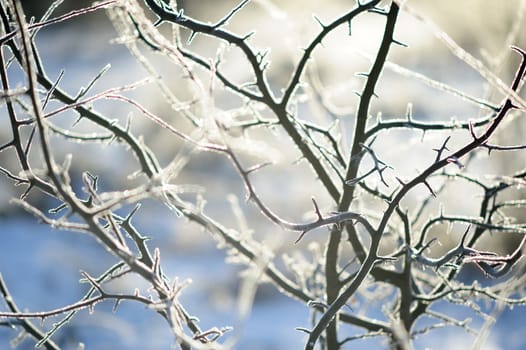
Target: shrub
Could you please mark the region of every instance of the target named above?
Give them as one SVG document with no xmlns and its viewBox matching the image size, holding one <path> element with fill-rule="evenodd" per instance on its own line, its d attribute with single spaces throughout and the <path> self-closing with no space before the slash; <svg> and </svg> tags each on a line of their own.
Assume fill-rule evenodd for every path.
<svg viewBox="0 0 526 350">
<path fill-rule="evenodd" d="M 9 206 L 18 206 L 55 230 L 80 233 L 101 245 L 112 258 L 102 273 L 87 255 L 81 267 L 86 294 L 57 308 L 23 312 L 1 275 L 0 284 L 6 307 L 0 314 L 5 324 L 33 337 L 36 343 L 52 350 L 67 345 L 54 341 L 83 308 L 98 314 L 99 302 L 112 301 L 118 317 L 121 302 L 142 304 L 166 321 L 166 330 L 181 349 L 234 347 L 237 332 L 223 324 L 205 328 L 186 305 L 184 295 L 195 293 L 198 288 L 171 276 L 170 255 L 208 263 L 195 252 L 186 253 L 208 237 L 227 253 L 227 261 L 243 266 L 235 307 L 242 320 L 249 314 L 259 285 L 271 284 L 284 296 L 301 302 L 311 315 L 295 331 L 304 333 L 304 348 L 340 349 L 353 342 L 380 339 L 382 346 L 403 349 L 427 344 L 430 335 L 447 325 L 475 336 L 468 341 L 480 348 L 502 308 L 525 303 L 521 258 L 525 237 L 522 211 L 525 177 L 520 118 L 526 105 L 520 95 L 526 64 L 526 52 L 519 47 L 522 5 L 507 5 L 517 11 L 504 43 L 495 44 L 499 54 L 493 61 L 470 53 L 426 17 L 400 1 L 343 3 L 316 9 L 321 13 L 308 23 L 295 21 L 304 17 L 306 4 L 241 1 L 237 4 L 215 1 L 206 6 L 156 0 L 110 0 L 61 14 L 58 0 L 37 20 L 27 19 L 20 2 L 1 0 L 2 27 L 0 73 L 2 79 L 4 124 L 1 167 L 5 185 L 13 197 Z M 105 10 L 117 33 L 109 49 L 77 38 L 78 55 L 71 66 L 101 57 L 111 63 L 86 82 L 54 67 L 49 54 L 66 58 L 75 54 L 51 48 L 61 42 L 61 26 L 95 14 Z M 138 63 L 118 63 L 124 46 Z M 80 258 L 86 253 L 81 245 L 68 245 L 69 254 Z M 83 34 L 98 40 L 99 29 L 91 23 Z M 21 274 L 15 266 L 2 266 L 3 274 Z M 59 261 L 68 266 L 68 253 L 57 251 Z M 57 264 L 53 275 L 61 279 L 61 266 Z M 507 60 L 513 50 L 521 62 Z M 512 67 L 514 78 L 499 68 Z M 404 35 L 416 45 L 403 44 Z M 460 38 L 475 47 L 481 43 Z M 114 81 L 106 76 L 117 69 Z M 9 229 L 1 237 L 8 241 Z"/>
</svg>

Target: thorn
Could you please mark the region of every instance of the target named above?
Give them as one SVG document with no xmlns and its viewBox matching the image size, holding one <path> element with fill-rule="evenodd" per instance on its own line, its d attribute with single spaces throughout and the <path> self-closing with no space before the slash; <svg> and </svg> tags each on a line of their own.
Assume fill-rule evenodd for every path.
<svg viewBox="0 0 526 350">
<path fill-rule="evenodd" d="M 389 185 L 385 180 L 383 176 L 383 172 L 387 169 L 392 169 L 392 167 L 388 165 L 384 165 L 384 167 L 378 170 L 380 177 L 381 182 L 387 187 L 389 187 Z"/>
<path fill-rule="evenodd" d="M 67 206 L 65 203 L 63 203 L 58 206 L 59 207 L 52 208 L 48 210 L 48 213 L 52 214 L 56 214 L 62 210 L 68 207 Z"/>
<path fill-rule="evenodd" d="M 118 307 L 122 299 L 118 298 L 117 298 L 114 303 L 114 305 L 112 309 L 112 312 L 115 312 L 113 313 L 117 312 Z"/>
<path fill-rule="evenodd" d="M 152 269 L 153 273 L 157 276 L 160 276 L 161 272 L 160 263 L 160 252 L 159 248 L 155 248 L 154 251 L 153 264 Z"/>
<path fill-rule="evenodd" d="M 378 135 L 375 135 L 367 145 L 366 147 L 372 147 L 372 146 L 376 140 Z M 380 112 L 379 111 L 376 118 L 381 120 L 382 116 L 382 113 Z M 360 143 L 363 149 L 364 145 L 363 143 L 362 143 Z M 386 164 L 382 162 L 380 162 L 383 164 Z"/>
<path fill-rule="evenodd" d="M 467 228 L 466 229 L 466 230 L 463 235 L 460 243 L 460 246 L 463 247 L 464 245 L 465 240 L 471 228 L 471 224 L 469 224 Z"/>
<path fill-rule="evenodd" d="M 269 161 L 267 162 L 266 162 L 254 165 L 254 166 L 244 171 L 244 174 L 247 175 L 251 173 L 261 169 L 265 167 L 273 164 L 273 162 Z"/>
<path fill-rule="evenodd" d="M 474 130 L 474 123 L 473 119 L 469 119 L 468 124 L 468 129 L 471 135 L 474 139 L 476 142 L 479 139 Z"/>
<path fill-rule="evenodd" d="M 409 102 L 407 105 L 406 110 L 406 115 L 407 121 L 409 124 L 412 120 L 412 116 L 413 110 L 412 112 L 413 107 L 412 103 Z"/>
<path fill-rule="evenodd" d="M 295 330 L 308 334 L 310 334 L 312 331 L 306 328 L 302 327 L 296 327 Z"/>
<path fill-rule="evenodd" d="M 518 53 L 522 56 L 522 60 L 520 65 L 513 80 L 513 82 L 511 88 L 513 91 L 517 91 L 518 88 L 521 81 L 524 77 L 526 74 L 526 51 L 516 46 L 511 46 L 512 47 L 510 48 Z"/>
<path fill-rule="evenodd" d="M 326 28 L 326 26 L 324 25 L 319 17 L 315 15 L 313 15 L 313 17 L 322 28 L 323 29 L 325 30 Z"/>
<path fill-rule="evenodd" d="M 196 31 L 192 31 L 192 32 L 187 40 L 187 45 L 190 45 L 195 37 L 196 37 L 197 33 Z"/>
<path fill-rule="evenodd" d="M 126 216 L 123 222 L 123 223 L 127 223 L 130 224 L 132 218 L 135 214 L 140 208 L 141 207 L 141 203 L 137 203 L 130 213 Z"/>
<path fill-rule="evenodd" d="M 403 186 L 407 185 L 406 184 L 402 179 L 397 176 L 395 176 L 395 179 Z"/>
<path fill-rule="evenodd" d="M 320 210 L 314 197 L 311 197 L 311 199 L 313 203 L 315 210 L 316 215 L 317 213 L 318 221 L 322 221 L 323 219 L 323 218 L 321 214 Z"/>
<path fill-rule="evenodd" d="M 300 241 L 304 236 L 307 232 L 308 231 L 302 231 L 298 238 L 295 240 L 294 244 L 298 244 Z"/>
<path fill-rule="evenodd" d="M 436 198 L 437 197 L 435 192 L 433 190 L 429 183 L 428 184 L 427 180 L 424 180 L 423 182 L 424 184 L 428 189 L 433 196 L 434 197 Z"/>
<path fill-rule="evenodd" d="M 33 187 L 33 184 L 30 184 L 24 192 L 20 195 L 19 199 L 21 200 L 25 200 L 29 194 L 29 193 Z"/>
<path fill-rule="evenodd" d="M 62 166 L 62 172 L 66 174 L 68 173 L 71 165 L 72 158 L 72 154 L 71 153 L 67 153 L 65 157 Z"/>
<path fill-rule="evenodd" d="M 269 49 L 267 49 L 262 52 L 258 52 L 256 56 L 258 60 L 258 63 L 261 64 L 266 56 L 268 55 L 269 51 Z"/>
<path fill-rule="evenodd" d="M 517 105 L 512 102 L 511 101 L 511 105 L 510 108 L 513 109 L 520 110 L 521 108 L 521 107 Z"/>
<path fill-rule="evenodd" d="M 368 12 L 373 13 L 374 13 L 386 16 L 388 13 L 388 12 L 381 8 L 375 6 L 375 7 L 371 8 L 373 9 L 368 10 Z"/>
<path fill-rule="evenodd" d="M 250 32 L 243 37 L 242 40 L 244 41 L 248 39 L 255 34 L 255 31 L 252 31 Z"/>
<path fill-rule="evenodd" d="M 80 115 L 79 116 L 74 122 L 73 122 L 71 127 L 73 128 L 79 124 L 80 122 L 84 117 L 82 114 Z"/>
<path fill-rule="evenodd" d="M 310 300 L 307 302 L 307 306 L 310 307 L 320 307 L 326 309 L 329 307 L 326 303 L 321 302 L 321 301 Z"/>
<path fill-rule="evenodd" d="M 439 148 L 435 148 L 432 150 L 437 152 L 437 155 L 435 159 L 435 163 L 437 163 L 440 159 L 441 156 L 444 151 L 449 151 L 447 144 L 451 137 L 452 136 L 448 136 L 444 141 L 441 147 Z"/>
<path fill-rule="evenodd" d="M 425 250 L 429 249 L 432 243 L 433 244 L 434 242 L 438 242 L 439 243 L 437 238 L 435 237 L 433 238 L 422 246 L 423 247 L 419 250 L 419 254 L 423 252 Z"/>
<path fill-rule="evenodd" d="M 248 203 L 253 200 L 254 200 L 254 194 L 250 192 L 251 193 L 248 193 L 246 197 L 245 202 Z"/>
<path fill-rule="evenodd" d="M 457 165 L 460 168 L 458 169 L 462 169 L 464 166 L 460 160 L 456 157 L 451 157 L 447 158 L 447 160 L 448 163 L 453 163 Z"/>
<path fill-rule="evenodd" d="M 345 184 L 348 186 L 353 186 L 360 182 L 363 178 L 363 176 L 361 176 L 351 179 L 345 181 Z"/>
<path fill-rule="evenodd" d="M 514 45 L 511 45 L 510 48 L 518 53 L 522 56 L 523 56 L 524 59 L 526 59 L 526 51 L 519 47 Z"/>
<path fill-rule="evenodd" d="M 184 15 L 184 9 L 180 9 L 177 13 L 177 20 L 180 20 Z"/>
<path fill-rule="evenodd" d="M 392 39 L 392 43 L 396 44 L 405 48 L 409 47 L 408 46 L 408 45 L 402 42 L 395 39 Z"/>
</svg>

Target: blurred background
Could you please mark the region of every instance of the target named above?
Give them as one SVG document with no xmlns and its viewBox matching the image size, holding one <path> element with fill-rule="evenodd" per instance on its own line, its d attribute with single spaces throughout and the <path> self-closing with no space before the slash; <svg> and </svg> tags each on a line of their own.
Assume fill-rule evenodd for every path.
<svg viewBox="0 0 526 350">
<path fill-rule="evenodd" d="M 508 49 L 511 44 L 526 48 L 525 16 L 526 1 L 487 2 L 479 0 L 451 1 L 414 0 L 405 2 L 413 10 L 401 14 L 395 38 L 409 47 L 392 49 L 370 115 L 381 113 L 384 119 L 404 117 L 410 102 L 414 120 L 428 121 L 447 120 L 465 121 L 484 115 L 488 110 L 429 85 L 421 75 L 497 105 L 503 96 L 480 73 L 458 58 L 443 41 L 445 33 L 506 83 L 511 80 L 519 58 Z M 202 229 L 177 217 L 159 201 L 144 200 L 135 224 L 142 233 L 151 237 L 150 247 L 160 247 L 166 275 L 193 281 L 182 293 L 181 300 L 190 313 L 200 318 L 201 328 L 235 326 L 230 336 L 238 349 L 302 349 L 306 337 L 294 328 L 310 326 L 308 306 L 283 296 L 271 285 L 263 283 L 258 287 L 251 312 L 243 316 L 238 301 L 243 265 L 226 263 L 230 252 Z M 31 311 L 57 308 L 81 299 L 88 286 L 78 283 L 83 269 L 95 277 L 117 261 L 93 239 L 76 233 L 50 230 L 9 201 L 24 192 L 3 175 L 0 180 L 0 271 L 19 307 Z M 165 166 L 178 157 L 189 157 L 176 182 L 200 186 L 199 195 L 206 199 L 206 213 L 231 227 L 242 227 L 245 219 L 257 240 L 267 243 L 274 253 L 310 258 L 323 248 L 327 231 L 315 231 L 297 245 L 292 244 L 297 237 L 272 225 L 251 205 L 246 203 L 243 185 L 227 160 L 217 155 L 182 149 L 169 133 L 141 117 L 133 116 L 132 131 L 143 138 Z M 361 91 L 364 80 L 355 74 L 367 71 L 379 45 L 384 17 L 371 14 L 357 18 L 350 29 L 343 25 L 316 50 L 308 70 L 305 87 L 298 93 L 297 110 L 301 117 L 326 126 L 338 119 L 344 147 L 348 147 L 358 98 L 353 91 Z M 111 67 L 90 93 L 135 82 L 151 75 L 120 41 L 104 9 L 41 29 L 35 40 L 48 75 L 53 81 L 64 70 L 60 87 L 73 96 L 109 63 Z M 280 96 L 305 48 L 321 28 L 313 16 L 326 24 L 354 6 L 354 0 L 291 0 L 287 1 L 253 0 L 228 23 L 227 29 L 242 36 L 255 30 L 249 44 L 263 51 L 269 48 L 267 77 L 275 95 Z M 334 208 L 307 165 L 297 161 L 298 154 L 280 130 L 269 132 L 257 130 L 250 134 L 256 142 L 245 146 L 242 156 L 250 164 L 270 160 L 276 164 L 252 178 L 258 191 L 267 204 L 286 219 L 300 222 L 313 215 L 310 198 L 314 195 L 325 212 Z M 54 339 L 66 349 L 74 349 L 80 341 L 95 349 L 169 349 L 173 341 L 165 321 L 143 306 L 124 302 L 114 313 L 112 303 L 97 305 L 93 314 L 82 311 Z M 135 159 L 118 144 L 77 144 L 55 138 L 57 160 L 73 153 L 72 178 L 80 189 L 80 173 L 87 170 L 100 177 L 101 191 L 127 188 L 140 182 L 126 177 L 139 169 Z M 388 178 L 414 176 L 433 154 L 432 149 L 443 142 L 444 134 L 400 132 L 386 134 L 375 144 L 382 160 L 396 168 Z M 239 51 L 199 34 L 188 47 L 209 59 L 222 56 L 222 72 L 241 84 L 252 79 Z M 519 325 L 526 321 L 526 315 L 520 308 L 503 310 L 482 349 L 524 349 L 526 344 Z M 138 45 L 145 57 L 150 59 L 168 86 L 183 102 L 192 100 L 192 85 L 178 66 L 159 57 L 145 46 Z M 184 116 L 170 105 L 153 85 L 145 85 L 127 94 L 155 113 L 185 129 L 189 125 Z M 240 2 L 222 0 L 178 1 L 185 14 L 205 22 L 217 22 Z M 417 339 L 415 348 L 470 348 L 475 338 L 449 326 Z M 244 100 L 214 82 L 213 113 L 234 125 L 244 116 Z M 474 159 L 474 169 L 483 174 L 510 174 L 524 167 L 524 156 L 517 152 Z M 470 193 L 463 188 L 440 196 L 436 203 L 446 203 L 447 212 L 474 215 Z M 128 105 L 98 100 L 93 107 L 124 125 L 133 110 Z M 496 143 L 524 144 L 525 124 L 516 118 L 497 135 Z M 38 21 L 53 1 L 22 1 L 27 14 Z M 55 12 L 55 16 L 90 5 L 91 1 L 64 0 Z M 17 331 L 0 326 L 0 348 L 5 348 L 16 339 Z M 6 112 L 2 105 L 0 136 L 1 145 L 11 139 Z M 34 193 L 30 200 L 49 210 L 59 203 Z M 147 288 L 140 279 L 123 281 L 115 290 Z M 474 317 L 474 328 L 485 322 L 460 307 L 448 311 L 462 318 Z M 58 125 L 70 129 L 76 115 L 65 113 L 54 120 Z M 15 153 L 1 152 L 0 163 L 16 170 Z M 449 148 L 463 144 L 470 136 L 456 131 Z M 507 253 L 514 245 L 492 240 L 486 244 Z M 74 130 L 85 132 L 101 131 L 82 120 Z M 13 85 L 25 83 L 20 72 L 11 72 Z M 17 349 L 33 349 L 33 341 L 23 340 Z M 407 201 L 419 201 L 425 193 L 414 192 Z M 240 119 L 233 119 L 227 112 L 239 108 Z M 207 73 L 194 68 L 203 82 L 208 82 Z M 373 341 L 369 348 L 385 348 L 383 341 Z M 188 198 L 198 197 L 194 190 L 188 190 Z M 190 35 L 183 30 L 180 36 L 186 40 Z M 244 214 L 238 218 L 235 213 L 236 207 Z M 160 28 L 170 35 L 169 25 Z M 265 110 L 259 112 L 264 117 L 271 117 Z M 322 99 L 328 109 L 315 102 Z M 45 328 L 58 320 L 48 320 Z"/>
</svg>

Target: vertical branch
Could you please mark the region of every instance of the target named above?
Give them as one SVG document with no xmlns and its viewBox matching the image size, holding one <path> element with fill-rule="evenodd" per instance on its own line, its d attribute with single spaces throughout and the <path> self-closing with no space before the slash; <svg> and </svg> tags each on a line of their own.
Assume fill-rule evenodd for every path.
<svg viewBox="0 0 526 350">
<path fill-rule="evenodd" d="M 368 76 L 360 101 L 357 113 L 352 146 L 346 178 L 351 180 L 357 176 L 361 158 L 361 146 L 364 142 L 364 135 L 368 117 L 370 103 L 389 51 L 393 38 L 394 29 L 399 9 L 397 5 L 393 3 L 388 14 L 383 38 L 375 61 Z M 327 244 L 325 258 L 326 287 L 327 301 L 331 305 L 337 300 L 342 286 L 339 280 L 339 272 L 338 268 L 340 247 L 342 232 L 341 226 L 335 225 L 332 229 Z M 344 226 L 348 232 L 348 238 L 358 258 L 363 261 L 366 255 L 354 225 L 348 224 Z M 354 195 L 355 186 L 346 186 L 340 199 L 338 211 L 347 211 Z M 327 336 L 333 344 L 337 343 L 336 334 L 337 320 L 333 320 L 328 329 L 332 336 Z M 317 332 L 327 326 L 320 321 L 308 341 L 316 341 L 318 336 Z M 363 272 L 371 270 L 375 252 L 369 259 L 368 266 L 362 266 Z M 325 319 L 335 318 L 336 312 Z M 369 248 L 374 252 L 373 247 Z"/>
<path fill-rule="evenodd" d="M 21 124 L 17 119 L 13 102 L 11 98 L 7 96 L 6 101 L 7 110 L 10 120 L 11 129 L 13 140 L 8 144 L 15 148 L 16 153 L 21 169 L 29 175 L 29 186 L 26 192 L 29 191 L 34 184 L 38 185 L 38 187 L 49 194 L 53 195 L 56 191 L 53 186 L 38 177 L 33 173 L 29 164 L 26 151 L 24 148 L 22 138 L 20 131 Z M 4 54 L 3 48 L 0 52 L 0 75 L 3 87 L 5 91 L 9 91 L 10 87 L 6 64 Z M 3 6 L 1 6 L 0 12 L 5 31 L 8 31 L 8 20 Z"/>
<path fill-rule="evenodd" d="M 361 144 L 365 144 L 365 131 L 369 114 L 369 110 L 372 98 L 375 96 L 375 89 L 381 74 L 389 52 L 390 48 L 394 41 L 393 34 L 398 15 L 399 9 L 398 5 L 393 2 L 389 11 L 381 44 L 372 67 L 368 75 L 363 91 L 362 91 L 356 116 L 356 124 L 354 129 L 353 140 L 346 177 L 346 179 L 353 179 L 357 177 L 358 172 L 362 156 L 361 149 Z M 342 211 L 348 210 L 353 198 L 356 186 L 347 186 L 344 190 L 342 197 L 340 201 L 339 210 Z"/>
<path fill-rule="evenodd" d="M 43 155 L 49 175 L 58 192 L 66 198 L 68 197 L 64 190 L 58 175 L 55 170 L 56 167 L 49 148 L 48 136 L 45 123 L 42 116 L 42 109 L 40 100 L 37 94 L 37 81 L 34 69 L 35 61 L 31 49 L 31 41 L 28 30 L 28 26 L 25 20 L 21 4 L 18 0 L 13 0 L 13 6 L 18 26 L 19 26 L 23 48 L 23 52 L 25 67 L 28 83 L 28 93 L 30 97 L 32 107 L 40 137 L 40 142 Z"/>
<path fill-rule="evenodd" d="M 351 21 L 354 17 L 371 9 L 380 1 L 374 0 L 362 5 L 361 5 L 327 25 L 322 25 L 322 29 L 305 50 L 303 55 L 299 61 L 297 66 L 293 73 L 290 81 L 284 91 L 281 101 L 273 109 L 286 131 L 300 150 L 302 154 L 312 166 L 318 177 L 324 185 L 328 192 L 335 202 L 341 201 L 341 193 L 332 180 L 324 165 L 310 148 L 305 139 L 298 131 L 291 120 L 289 119 L 287 109 L 291 99 L 300 82 L 301 77 L 310 58 L 315 48 L 322 43 L 323 39 L 336 28 L 343 24 Z"/>
</svg>

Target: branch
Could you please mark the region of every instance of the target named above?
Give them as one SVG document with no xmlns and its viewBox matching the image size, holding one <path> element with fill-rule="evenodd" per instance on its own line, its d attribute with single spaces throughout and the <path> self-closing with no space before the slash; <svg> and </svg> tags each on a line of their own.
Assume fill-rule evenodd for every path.
<svg viewBox="0 0 526 350">
<path fill-rule="evenodd" d="M 59 350 L 60 348 L 56 343 L 49 339 L 46 339 L 46 335 L 42 332 L 36 327 L 28 320 L 22 319 L 21 324 L 25 331 L 27 332 L 36 339 L 49 350 Z M 19 314 L 21 313 L 12 296 L 8 289 L 6 284 L 0 271 L 0 292 L 5 302 L 12 314 Z"/>
<path fill-rule="evenodd" d="M 300 78 L 315 48 L 320 45 L 325 37 L 334 30 L 341 25 L 349 22 L 358 15 L 372 8 L 381 1 L 377 0 L 373 0 L 368 3 L 363 5 L 358 4 L 358 7 L 347 13 L 327 25 L 323 25 L 320 32 L 304 50 L 304 53 L 298 63 L 289 83 L 284 91 L 280 104 L 284 109 L 288 105 L 291 97 L 300 82 Z"/>
<path fill-rule="evenodd" d="M 263 203 L 257 194 L 248 176 L 251 171 L 244 170 L 239 160 L 232 150 L 227 147 L 224 151 L 230 158 L 241 177 L 245 185 L 248 195 L 248 199 L 254 201 L 257 206 L 267 218 L 276 224 L 288 230 L 301 232 L 300 237 L 296 240 L 298 241 L 302 238 L 304 234 L 314 229 L 324 226 L 343 223 L 347 221 L 356 221 L 362 224 L 371 235 L 375 230 L 368 220 L 358 213 L 348 212 L 335 213 L 327 217 L 323 217 L 320 212 L 315 201 L 313 200 L 315 211 L 317 215 L 317 219 L 314 221 L 306 223 L 292 223 L 281 218 Z"/>
</svg>

